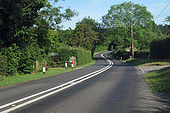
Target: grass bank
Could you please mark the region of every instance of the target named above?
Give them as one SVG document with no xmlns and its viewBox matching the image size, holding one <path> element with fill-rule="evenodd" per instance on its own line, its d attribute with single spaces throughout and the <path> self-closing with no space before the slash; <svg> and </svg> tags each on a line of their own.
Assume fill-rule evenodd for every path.
<svg viewBox="0 0 170 113">
<path fill-rule="evenodd" d="M 144 59 L 136 58 L 133 58 L 125 60 L 127 63 L 132 63 L 138 66 L 161 66 L 170 65 L 170 59 Z"/>
<path fill-rule="evenodd" d="M 12 85 L 25 82 L 38 79 L 47 77 L 52 76 L 63 73 L 72 71 L 78 69 L 76 68 L 81 68 L 89 66 L 94 64 L 96 62 L 94 61 L 91 62 L 84 65 L 79 66 L 73 69 L 72 68 L 68 68 L 66 71 L 66 69 L 61 67 L 59 68 L 49 68 L 47 72 L 46 73 L 46 74 L 41 73 L 43 72 L 39 72 L 34 74 L 30 74 L 18 75 L 10 77 L 2 77 L 1 75 L 0 80 L 0 87 Z"/>
<path fill-rule="evenodd" d="M 166 67 L 168 68 L 164 68 L 153 72 L 148 73 L 144 75 L 145 80 L 150 86 L 153 92 L 170 92 L 170 67 Z"/>
<path fill-rule="evenodd" d="M 170 67 L 166 67 L 168 68 L 164 68 L 153 72 L 148 73 L 144 75 L 145 80 L 150 86 L 153 92 L 170 92 Z M 162 60 L 154 59 L 144 59 L 134 58 L 130 58 L 132 59 L 127 59 L 126 62 L 128 63 L 132 63 L 138 66 L 161 66 L 170 65 L 170 59 L 160 59 Z"/>
</svg>

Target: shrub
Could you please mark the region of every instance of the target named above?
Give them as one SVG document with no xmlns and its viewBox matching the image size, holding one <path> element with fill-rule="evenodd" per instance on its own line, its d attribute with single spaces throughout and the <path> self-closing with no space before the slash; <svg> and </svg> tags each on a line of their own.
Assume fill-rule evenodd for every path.
<svg viewBox="0 0 170 113">
<path fill-rule="evenodd" d="M 39 62 L 39 65 L 43 66 L 41 65 L 45 63 L 46 62 L 44 62 L 47 57 L 47 56 L 43 51 L 42 49 L 38 47 L 38 45 L 31 45 L 27 47 L 22 50 L 21 59 L 20 57 L 18 72 L 21 74 L 22 73 L 26 74 L 24 73 L 29 73 L 33 72 L 33 70 L 35 71 L 34 67 L 33 69 L 33 64 L 35 65 L 36 60 L 40 61 Z M 37 70 L 41 71 L 42 70 L 41 66 L 40 69 Z"/>
<path fill-rule="evenodd" d="M 5 75 L 8 76 L 16 75 L 17 74 L 17 70 L 19 67 L 19 62 L 21 54 L 22 54 L 20 49 L 19 48 L 19 47 L 14 44 L 15 45 L 10 46 L 12 47 L 4 48 L 2 50 L 2 55 L 6 56 L 6 62 L 7 60 L 5 70 L 6 70 Z"/>
<path fill-rule="evenodd" d="M 100 45 L 95 48 L 95 52 L 99 52 L 103 51 L 108 50 L 108 46 L 106 45 Z"/>
<path fill-rule="evenodd" d="M 151 58 L 158 58 L 156 59 L 165 58 L 170 58 L 170 37 L 169 37 L 165 39 L 161 39 L 153 40 L 150 45 L 150 50 Z"/>
<path fill-rule="evenodd" d="M 131 54 L 129 53 L 131 52 L 126 51 L 123 47 L 119 46 L 117 46 L 117 48 L 113 50 L 112 55 L 114 58 L 121 59 L 121 58 L 124 59 L 128 59 Z"/>
<path fill-rule="evenodd" d="M 0 54 L 0 77 L 3 76 L 7 75 L 6 74 L 6 65 L 7 67 L 6 57 L 5 56 Z"/>
</svg>

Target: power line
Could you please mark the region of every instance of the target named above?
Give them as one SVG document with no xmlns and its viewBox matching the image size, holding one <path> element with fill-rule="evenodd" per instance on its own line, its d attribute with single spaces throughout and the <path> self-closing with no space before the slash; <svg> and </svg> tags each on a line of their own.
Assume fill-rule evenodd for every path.
<svg viewBox="0 0 170 113">
<path fill-rule="evenodd" d="M 168 6 L 170 3 L 170 1 L 164 8 L 161 12 L 155 19 L 156 20 L 164 11 Z"/>
</svg>

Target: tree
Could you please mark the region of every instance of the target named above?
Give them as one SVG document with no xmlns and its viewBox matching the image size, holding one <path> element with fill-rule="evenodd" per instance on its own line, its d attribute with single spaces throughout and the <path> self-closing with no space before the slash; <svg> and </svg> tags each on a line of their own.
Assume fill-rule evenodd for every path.
<svg viewBox="0 0 170 113">
<path fill-rule="evenodd" d="M 70 20 L 73 15 L 74 17 L 75 13 L 75 12 L 70 9 L 66 9 L 63 13 L 61 8 L 58 8 L 51 6 L 47 0 L 2 0 L 0 2 L 0 13 L 1 11 L 0 20 L 0 53 L 1 55 L 6 57 L 7 61 L 8 61 L 5 67 L 6 70 L 8 70 L 7 75 L 14 75 L 17 73 L 29 73 L 33 71 L 33 63 L 37 60 L 43 61 L 50 51 L 50 46 L 56 46 L 51 49 L 52 52 L 52 49 L 56 48 L 58 43 L 54 43 L 55 33 L 53 36 L 49 37 L 48 38 L 50 30 L 56 30 L 61 22 L 66 20 Z"/>
<path fill-rule="evenodd" d="M 169 15 L 166 19 L 167 22 L 170 22 L 170 17 Z"/>
<path fill-rule="evenodd" d="M 52 6 L 49 2 L 44 6 L 46 7 L 43 7 L 39 13 L 39 18 L 37 19 L 42 19 L 46 21 L 49 25 L 50 28 L 53 29 L 57 29 L 63 27 L 59 25 L 64 21 L 71 20 L 71 16 L 72 17 L 76 15 L 78 15 L 78 13 L 76 11 L 72 10 L 69 8 L 68 8 L 63 11 L 62 12 L 63 8 L 61 6 L 57 7 Z"/>
<path fill-rule="evenodd" d="M 18 37 L 17 38 L 16 33 L 19 32 L 27 27 L 32 27 L 35 22 L 38 15 L 38 11 L 45 5 L 47 1 L 45 0 L 35 0 L 31 2 L 32 1 L 24 0 L 17 1 L 15 0 L 1 0 L 0 3 L 0 13 L 1 11 L 0 22 L 0 42 L 1 48 L 4 47 L 8 47 L 12 45 L 10 44 L 17 43 L 17 44 L 19 43 L 21 39 L 20 38 L 22 37 Z"/>
<path fill-rule="evenodd" d="M 104 34 L 104 29 L 102 25 L 101 24 L 101 23 L 96 22 L 96 21 L 88 16 L 88 17 L 83 18 L 80 22 L 76 23 L 79 24 L 85 24 L 90 27 L 91 27 L 91 29 L 97 33 L 97 37 L 98 39 L 94 46 L 102 44 L 104 41 L 104 37 L 103 32 Z"/>
<path fill-rule="evenodd" d="M 70 39 L 69 40 L 71 46 L 74 46 L 86 48 L 86 49 L 90 50 L 94 49 L 92 48 L 95 47 L 97 40 L 97 32 L 93 31 L 91 27 L 92 26 L 90 26 L 86 24 L 82 24 L 78 23 L 77 25 L 76 23 L 76 27 Z"/>
<path fill-rule="evenodd" d="M 136 26 L 141 26 L 143 28 L 147 28 L 149 24 L 152 20 L 153 17 L 149 11 L 148 12 L 145 6 L 140 6 L 139 4 L 135 4 L 131 2 L 124 2 L 124 3 L 116 5 L 111 6 L 107 14 L 102 17 L 102 20 L 105 25 L 105 27 L 110 28 L 116 27 L 114 28 L 124 27 L 126 30 L 126 28 L 130 29 L 126 31 L 128 32 L 127 35 L 132 37 L 132 43 L 133 41 L 133 31 Z M 134 56 L 133 49 L 133 43 L 130 45 L 132 46 L 131 48 L 132 56 Z M 131 30 L 131 35 L 129 35 L 130 33 Z"/>
</svg>

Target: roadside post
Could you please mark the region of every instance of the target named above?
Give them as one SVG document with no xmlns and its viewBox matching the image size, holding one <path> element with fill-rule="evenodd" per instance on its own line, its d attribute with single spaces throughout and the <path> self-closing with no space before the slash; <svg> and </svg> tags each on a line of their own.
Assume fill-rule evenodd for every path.
<svg viewBox="0 0 170 113">
<path fill-rule="evenodd" d="M 73 61 L 71 61 L 71 66 L 73 70 L 74 64 L 73 66 Z"/>
<path fill-rule="evenodd" d="M 43 74 L 47 73 L 46 72 L 45 65 L 43 63 Z"/>
<path fill-rule="evenodd" d="M 68 68 L 67 64 L 67 61 L 65 61 L 65 67 L 67 71 L 67 66 Z"/>
</svg>

